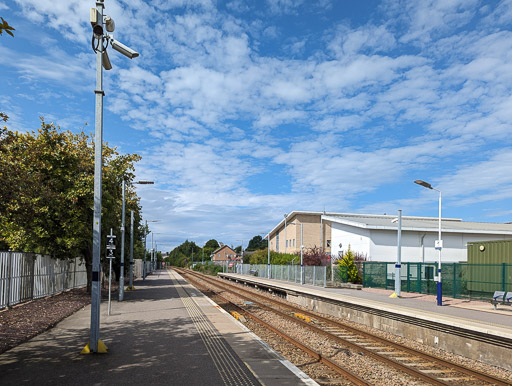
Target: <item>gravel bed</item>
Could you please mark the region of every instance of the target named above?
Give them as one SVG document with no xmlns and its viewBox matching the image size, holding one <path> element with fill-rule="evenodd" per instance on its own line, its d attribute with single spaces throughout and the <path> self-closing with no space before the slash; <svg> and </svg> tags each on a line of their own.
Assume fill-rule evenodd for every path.
<svg viewBox="0 0 512 386">
<path fill-rule="evenodd" d="M 495 366 L 490 365 L 471 359 L 467 358 L 429 346 L 427 346 L 413 340 L 394 335 L 368 326 L 362 325 L 343 319 L 337 318 L 327 315 L 315 313 L 335 321 L 360 330 L 371 333 L 409 348 L 415 349 L 440 358 L 445 359 L 482 372 L 492 374 L 512 383 L 512 372 Z M 253 292 L 261 296 L 267 297 L 276 300 L 277 296 L 271 294 L 265 291 L 255 289 L 249 286 L 245 286 L 241 284 L 236 284 L 247 290 Z M 293 306 L 307 311 L 314 314 L 315 312 L 292 303 L 288 303 L 286 300 L 279 298 L 283 303 L 287 303 Z M 215 279 L 225 283 L 224 279 L 215 278 Z"/>
<path fill-rule="evenodd" d="M 384 386 L 403 385 L 425 385 L 426 383 L 394 369 L 362 353 L 343 346 L 336 342 L 331 340 L 325 336 L 312 331 L 294 322 L 279 316 L 272 312 L 260 308 L 256 306 L 244 307 L 263 320 L 301 342 L 305 342 L 309 347 L 355 374 L 370 383 Z M 234 295 L 223 291 L 222 295 L 231 301 L 242 306 L 240 299 Z M 319 376 L 315 373 L 315 379 Z"/>
<path fill-rule="evenodd" d="M 60 321 L 89 304 L 91 300 L 91 295 L 87 294 L 85 287 L 67 291 L 56 295 L 38 299 L 25 303 L 20 304 L 8 309 L 5 309 L 0 312 L 0 354 L 51 328 Z"/>
</svg>

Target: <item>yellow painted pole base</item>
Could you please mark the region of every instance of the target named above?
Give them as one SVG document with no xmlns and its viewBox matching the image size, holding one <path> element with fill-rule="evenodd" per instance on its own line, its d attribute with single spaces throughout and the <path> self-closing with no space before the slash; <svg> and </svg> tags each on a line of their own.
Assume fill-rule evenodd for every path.
<svg viewBox="0 0 512 386">
<path fill-rule="evenodd" d="M 98 352 L 96 353 L 107 353 L 108 347 L 100 340 L 98 340 Z M 81 352 L 81 354 L 88 354 L 92 353 L 90 350 L 90 342 L 87 343 L 87 344 Z"/>
<path fill-rule="evenodd" d="M 131 291 L 135 290 L 135 287 L 134 286 L 130 287 L 128 286 L 124 289 L 127 291 L 133 290 Z"/>
<path fill-rule="evenodd" d="M 398 296 L 395 292 L 388 297 L 390 298 L 401 298 L 401 296 Z"/>
</svg>

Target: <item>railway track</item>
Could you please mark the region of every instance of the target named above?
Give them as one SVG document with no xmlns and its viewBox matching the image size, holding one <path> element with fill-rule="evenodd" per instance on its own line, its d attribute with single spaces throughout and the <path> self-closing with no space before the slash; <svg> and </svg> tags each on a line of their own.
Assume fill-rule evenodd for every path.
<svg viewBox="0 0 512 386">
<path fill-rule="evenodd" d="M 403 372 L 418 380 L 433 384 L 443 385 L 472 384 L 510 385 L 510 383 L 491 375 L 461 365 L 402 345 L 311 312 L 307 312 L 281 300 L 273 299 L 242 288 L 241 286 L 219 280 L 187 270 L 178 270 L 181 274 L 201 280 L 234 296 L 244 299 L 246 306 L 229 302 L 243 313 L 252 318 L 257 317 L 247 309 L 257 307 L 263 310 L 274 313 L 280 317 L 294 322 L 303 328 L 310 330 L 346 348 L 365 356 L 370 357 L 383 364 L 392 368 Z M 321 357 L 322 353 L 315 353 Z M 303 318 L 298 320 L 297 316 Z M 214 291 L 219 295 L 219 291 Z"/>
</svg>

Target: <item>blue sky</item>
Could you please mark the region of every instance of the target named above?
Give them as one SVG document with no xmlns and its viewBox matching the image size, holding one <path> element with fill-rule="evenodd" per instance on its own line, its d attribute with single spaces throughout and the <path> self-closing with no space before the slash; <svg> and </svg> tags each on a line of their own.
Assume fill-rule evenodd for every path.
<svg viewBox="0 0 512 386">
<path fill-rule="evenodd" d="M 404 215 L 437 216 L 437 193 L 413 184 L 414 179 L 424 179 L 443 192 L 443 216 L 486 222 L 512 222 L 512 1 L 444 0 L 417 1 L 267 0 L 252 1 L 168 0 L 105 0 L 105 10 L 116 22 L 115 38 L 139 51 L 141 56 L 131 61 L 109 48 L 113 69 L 104 73 L 105 102 L 104 139 L 124 152 L 136 152 L 144 158 L 137 166 L 138 179 L 153 179 L 157 185 L 138 187 L 145 220 L 162 220 L 151 224 L 159 249 L 167 251 L 187 239 L 202 244 L 210 238 L 235 246 L 271 229 L 288 211 L 299 210 L 376 213 L 393 213 L 402 208 Z M 0 55 L 2 59 L 0 109 L 11 117 L 7 125 L 12 130 L 36 129 L 41 115 L 65 129 L 94 131 L 95 56 L 92 51 L 89 11 L 94 1 L 72 0 L 0 0 L 0 15 L 16 28 L 14 39 L 4 34 L 0 39 Z"/>
</svg>

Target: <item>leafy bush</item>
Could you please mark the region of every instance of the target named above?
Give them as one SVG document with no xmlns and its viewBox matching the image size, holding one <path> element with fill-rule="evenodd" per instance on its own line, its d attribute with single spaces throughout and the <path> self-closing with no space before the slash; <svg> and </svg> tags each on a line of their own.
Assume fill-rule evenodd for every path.
<svg viewBox="0 0 512 386">
<path fill-rule="evenodd" d="M 208 263 L 204 264 L 196 264 L 193 268 L 193 270 L 206 274 L 214 276 L 216 276 L 219 271 L 220 273 L 223 269 L 222 266 L 211 263 Z"/>
</svg>

